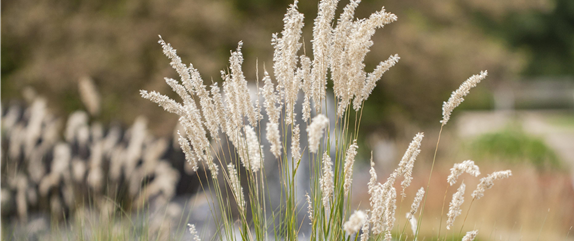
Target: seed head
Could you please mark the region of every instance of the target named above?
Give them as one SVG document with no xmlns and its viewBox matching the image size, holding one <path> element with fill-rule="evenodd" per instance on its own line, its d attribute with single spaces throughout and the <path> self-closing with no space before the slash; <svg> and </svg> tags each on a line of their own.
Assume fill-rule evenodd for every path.
<svg viewBox="0 0 574 241">
<path fill-rule="evenodd" d="M 344 223 L 343 227 L 347 234 L 353 234 L 357 232 L 361 229 L 363 225 L 366 221 L 367 220 L 367 216 L 364 212 L 359 210 L 360 211 L 355 211 L 350 217 L 348 221 Z"/>
</svg>

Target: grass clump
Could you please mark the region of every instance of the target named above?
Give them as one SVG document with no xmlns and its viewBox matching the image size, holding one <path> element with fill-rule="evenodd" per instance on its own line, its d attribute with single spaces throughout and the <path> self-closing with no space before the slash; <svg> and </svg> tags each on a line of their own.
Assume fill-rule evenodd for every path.
<svg viewBox="0 0 574 241">
<path fill-rule="evenodd" d="M 357 19 L 354 15 L 360 1 L 352 1 L 345 6 L 337 21 L 335 17 L 338 1 L 323 0 L 319 4 L 319 12 L 314 22 L 311 58 L 302 47 L 303 14 L 299 12 L 296 0 L 288 9 L 284 19 L 284 30 L 279 34 L 273 34 L 271 43 L 274 48 L 272 75 L 264 65 L 261 82 L 257 71 L 257 89 L 251 93 L 243 68 L 242 41 L 231 54 L 227 70 L 221 70 L 222 88 L 214 81 L 208 88 L 197 69 L 184 63 L 171 45 L 160 38 L 159 42 L 180 79 L 164 79 L 182 102 L 154 91 L 140 90 L 141 96 L 163 107 L 165 111 L 178 115 L 182 130 L 178 132 L 180 145 L 188 162 L 194 171 L 209 170 L 211 181 L 201 188 L 213 190 L 215 196 L 208 201 L 219 233 L 207 238 L 217 240 L 266 240 L 272 235 L 275 240 L 297 240 L 303 236 L 313 240 L 395 240 L 411 234 L 416 241 L 420 234 L 425 206 L 443 128 L 448 122 L 454 109 L 462 103 L 471 90 L 487 77 L 488 71 L 483 71 L 470 77 L 459 86 L 443 104 L 441 125 L 426 188 L 422 186 L 408 214 L 411 229 L 407 232 L 396 223 L 396 215 L 406 215 L 398 207 L 407 196 L 405 192 L 413 179 L 413 170 L 425 134 L 421 132 L 414 137 L 397 167 L 384 181 L 380 183 L 372 160 L 369 172 L 370 178 L 368 183 L 369 205 L 358 210 L 351 209 L 353 180 L 353 168 L 359 147 L 357 143 L 364 105 L 384 73 L 399 62 L 400 57 L 396 54 L 381 62 L 370 72 L 365 71 L 364 59 L 373 44 L 371 38 L 376 30 L 397 20 L 397 16 L 383 8 L 364 19 Z M 512 176 L 509 170 L 494 173 L 482 178 L 473 195 L 472 202 L 482 197 L 484 192 L 494 186 L 494 181 Z M 298 182 L 302 168 L 308 170 L 310 182 Z M 464 170 L 477 178 L 480 173 L 477 167 Z M 271 186 L 270 177 L 278 179 L 280 184 Z M 463 205 L 462 192 L 457 199 L 457 205 Z M 452 229 L 444 237 L 458 235 Z M 459 234 L 464 230 L 465 215 Z M 304 93 L 303 100 L 299 101 L 300 92 Z M 463 214 L 459 207 L 456 216 Z M 301 111 L 295 107 L 301 102 Z M 449 182 L 456 183 L 455 176 Z M 449 223 L 454 223 L 454 218 L 450 218 Z M 304 215 L 305 205 L 308 215 Z"/>
</svg>

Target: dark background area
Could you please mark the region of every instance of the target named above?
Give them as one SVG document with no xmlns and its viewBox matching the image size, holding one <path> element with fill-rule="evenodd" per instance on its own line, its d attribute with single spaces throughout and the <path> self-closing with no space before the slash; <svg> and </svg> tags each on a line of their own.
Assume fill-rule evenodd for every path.
<svg viewBox="0 0 574 241">
<path fill-rule="evenodd" d="M 189 0 L 55 1 L 10 0 L 2 2 L 2 102 L 20 98 L 23 87 L 32 86 L 39 94 L 47 97 L 51 109 L 64 116 L 73 111 L 84 108 L 79 97 L 77 81 L 84 76 L 92 78 L 96 84 L 102 97 L 102 112 L 95 118 L 104 123 L 117 120 L 130 124 L 137 115 L 145 115 L 156 134 L 169 135 L 176 122 L 175 116 L 160 111 L 155 105 L 139 97 L 139 89 L 155 90 L 172 95 L 162 77 L 177 77 L 157 42 L 159 34 L 175 47 L 185 63 L 192 63 L 202 74 L 204 81 L 220 81 L 219 70 L 226 68 L 230 50 L 235 49 L 238 41 L 243 40 L 245 58 L 244 69 L 249 80 L 255 80 L 256 59 L 261 73 L 264 66 L 271 70 L 272 48 L 270 42 L 271 34 L 281 31 L 283 14 L 290 1 L 246 0 L 211 1 L 203 0 Z M 384 5 L 387 10 L 396 14 L 399 20 L 376 33 L 373 47 L 367 57 L 367 71 L 371 71 L 378 62 L 395 53 L 402 57 L 400 62 L 384 76 L 366 104 L 362 124 L 366 132 L 375 131 L 391 137 L 402 134 L 401 129 L 405 124 L 432 125 L 440 118 L 440 107 L 454 89 L 468 77 L 487 68 L 490 77 L 468 97 L 462 108 L 471 109 L 492 109 L 494 104 L 492 90 L 503 83 L 539 77 L 547 77 L 571 80 L 574 72 L 574 2 L 569 0 L 517 0 L 507 1 L 485 0 L 405 1 L 393 0 L 387 1 L 365 0 L 361 4 L 356 15 L 361 19 Z M 317 1 L 301 1 L 298 8 L 306 15 L 304 33 L 307 53 L 311 52 L 310 46 L 312 23 L 316 15 Z M 347 2 L 343 1 L 339 3 L 339 12 Z"/>
</svg>

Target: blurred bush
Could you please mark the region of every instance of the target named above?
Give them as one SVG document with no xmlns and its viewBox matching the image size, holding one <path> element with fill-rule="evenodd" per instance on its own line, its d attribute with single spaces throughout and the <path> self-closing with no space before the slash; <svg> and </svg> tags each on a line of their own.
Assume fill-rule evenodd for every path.
<svg viewBox="0 0 574 241">
<path fill-rule="evenodd" d="M 76 81 L 85 76 L 92 78 L 102 93 L 102 111 L 98 119 L 105 122 L 116 118 L 130 124 L 139 113 L 148 117 L 155 133 L 169 135 L 176 121 L 174 116 L 166 114 L 139 97 L 138 89 L 148 89 L 170 94 L 162 77 L 176 77 L 157 42 L 159 33 L 177 49 L 184 62 L 191 62 L 203 74 L 204 82 L 219 81 L 219 70 L 226 68 L 229 51 L 235 48 L 239 40 L 244 40 L 245 70 L 247 78 L 254 81 L 257 59 L 260 73 L 264 66 L 271 71 L 272 49 L 270 44 L 271 34 L 280 31 L 287 1 L 253 0 L 189 0 L 55 1 L 10 0 L 2 2 L 2 100 L 17 97 L 25 86 L 31 86 L 47 97 L 57 111 L 67 114 L 81 107 Z M 367 57 L 367 71 L 371 71 L 378 62 L 397 52 L 402 60 L 382 78 L 364 110 L 363 127 L 369 131 L 381 131 L 390 136 L 399 135 L 404 123 L 415 122 L 436 124 L 442 103 L 462 81 L 481 70 L 488 69 L 489 76 L 481 92 L 486 92 L 501 81 L 515 78 L 524 68 L 526 55 L 483 27 L 485 21 L 511 15 L 547 11 L 553 7 L 551 0 L 478 1 L 458 1 L 454 0 L 417 2 L 394 0 L 389 1 L 367 0 L 357 9 L 357 16 L 362 17 L 383 6 L 399 16 L 399 21 L 385 27 L 388 31 L 379 31 L 375 36 L 372 51 Z M 317 6 L 316 1 L 302 1 L 299 10 L 306 14 L 305 41 L 309 44 L 311 29 Z M 310 45 L 305 51 L 310 55 Z M 489 106 L 482 103 L 473 106 Z M 484 13 L 480 19 L 475 16 Z"/>
<path fill-rule="evenodd" d="M 511 49 L 520 50 L 526 54 L 527 58 L 526 65 L 521 72 L 522 75 L 531 76 L 574 76 L 574 70 L 572 66 L 574 62 L 574 1 L 568 0 L 540 1 L 532 1 L 537 7 L 523 11 L 500 12 L 498 5 L 505 1 L 487 1 L 473 0 L 477 8 L 485 10 L 475 14 L 477 21 L 488 35 L 495 36 L 505 41 Z M 523 0 L 514 0 L 514 8 L 520 9 Z M 482 2 L 492 2 L 490 5 Z"/>
<path fill-rule="evenodd" d="M 501 131 L 493 133 L 484 134 L 476 138 L 467 146 L 472 156 L 477 160 L 489 160 L 510 163 L 529 163 L 541 170 L 548 169 L 552 169 L 556 170 L 561 168 L 561 164 L 555 152 L 540 138 L 530 135 L 519 129 L 509 127 Z"/>
</svg>

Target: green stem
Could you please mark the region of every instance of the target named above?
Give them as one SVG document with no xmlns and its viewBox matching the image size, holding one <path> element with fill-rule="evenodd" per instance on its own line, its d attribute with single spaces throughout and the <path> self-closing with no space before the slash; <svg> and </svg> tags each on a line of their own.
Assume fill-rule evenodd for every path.
<svg viewBox="0 0 574 241">
<path fill-rule="evenodd" d="M 436 159 L 438 148 L 440 142 L 440 138 L 442 133 L 443 128 L 442 124 L 439 132 L 437 141 L 434 154 L 433 157 L 433 161 L 432 163 L 428 181 L 427 186 L 424 197 L 423 205 L 420 212 L 419 217 L 416 234 L 415 235 L 415 239 L 417 239 L 421 228 L 422 222 L 422 217 L 426 203 L 427 195 L 428 197 L 428 192 L 430 187 L 430 183 Z"/>
</svg>

